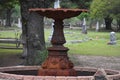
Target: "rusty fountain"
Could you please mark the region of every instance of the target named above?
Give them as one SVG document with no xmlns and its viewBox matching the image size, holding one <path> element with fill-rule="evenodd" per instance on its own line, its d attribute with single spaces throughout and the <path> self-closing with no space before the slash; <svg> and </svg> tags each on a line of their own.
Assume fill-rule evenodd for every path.
<svg viewBox="0 0 120 80">
<path fill-rule="evenodd" d="M 67 53 L 69 49 L 68 48 L 63 46 L 66 42 L 63 31 L 64 27 L 63 24 L 63 20 L 66 19 L 77 16 L 81 13 L 83 12 L 87 12 L 89 10 L 83 9 L 72 9 L 54 8 L 32 8 L 34 9 L 29 9 L 30 12 L 35 12 L 43 16 L 54 19 L 54 27 L 53 25 L 54 30 L 53 35 L 51 40 L 52 46 L 53 47 L 48 47 L 48 57 L 43 63 L 41 66 L 42 67 L 36 66 L 23 66 L 5 67 L 0 67 L 0 78 L 11 79 L 15 78 L 17 80 L 52 80 L 95 80 L 115 80 L 120 80 L 120 71 L 112 70 L 108 70 L 93 68 L 78 67 L 74 67 L 73 63 L 70 61 Z"/>
<path fill-rule="evenodd" d="M 76 75 L 76 71 L 73 68 L 73 64 L 69 59 L 67 53 L 68 49 L 69 50 L 68 48 L 63 46 L 64 42 L 65 44 L 66 42 L 63 31 L 64 27 L 63 24 L 63 20 L 69 18 L 74 17 L 78 15 L 82 12 L 84 11 L 84 12 L 88 11 L 84 9 L 65 9 L 59 8 L 55 9 L 51 8 L 37 8 L 35 9 L 30 9 L 30 12 L 36 12 L 42 16 L 46 16 L 46 17 L 54 19 L 55 23 L 54 21 L 54 27 L 53 25 L 54 30 L 51 42 L 52 43 L 52 47 L 49 47 L 48 50 L 48 55 L 49 53 L 48 57 L 42 65 L 42 69 L 39 70 L 39 74 L 37 75 L 46 76 L 74 76 Z"/>
</svg>

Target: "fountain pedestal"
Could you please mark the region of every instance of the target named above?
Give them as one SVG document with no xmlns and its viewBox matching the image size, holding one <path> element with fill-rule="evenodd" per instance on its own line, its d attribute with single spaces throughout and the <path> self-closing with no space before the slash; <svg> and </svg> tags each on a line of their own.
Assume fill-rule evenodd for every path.
<svg viewBox="0 0 120 80">
<path fill-rule="evenodd" d="M 84 11 L 84 12 L 88 10 L 82 9 L 60 9 L 60 8 L 58 9 L 46 8 L 47 9 L 43 8 L 45 9 L 41 8 L 37 8 L 35 9 L 31 9 L 28 11 L 32 12 L 36 12 L 42 16 L 46 16 L 46 17 L 54 19 L 55 23 L 54 21 L 54 27 L 53 25 L 54 30 L 53 35 L 51 40 L 52 46 L 53 47 L 49 47 L 48 50 L 48 57 L 42 65 L 42 70 L 40 67 L 38 74 L 38 75 L 43 76 L 76 76 L 76 72 L 73 68 L 73 64 L 69 59 L 67 53 L 67 52 L 69 49 L 63 46 L 64 42 L 65 44 L 66 42 L 63 31 L 64 26 L 63 25 L 63 20 L 69 18 L 74 17 L 78 15 L 82 12 Z"/>
</svg>

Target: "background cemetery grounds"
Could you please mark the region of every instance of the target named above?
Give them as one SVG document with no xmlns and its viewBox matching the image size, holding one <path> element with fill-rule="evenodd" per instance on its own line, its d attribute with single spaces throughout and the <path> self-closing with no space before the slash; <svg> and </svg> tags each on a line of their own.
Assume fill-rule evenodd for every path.
<svg viewBox="0 0 120 80">
<path fill-rule="evenodd" d="M 109 56 L 120 56 L 120 51 L 119 53 L 120 47 L 120 33 L 116 33 L 117 40 L 117 44 L 115 45 L 107 45 L 107 44 L 109 41 L 110 36 L 110 32 L 97 32 L 90 30 L 88 30 L 88 34 L 82 34 L 80 29 L 66 29 L 64 30 L 66 41 L 66 42 L 65 46 L 69 48 L 70 49 L 69 52 L 70 54 L 74 54 L 89 55 L 94 55 Z M 49 34 L 52 32 L 50 32 L 51 30 L 49 29 L 45 29 L 45 36 L 46 34 L 45 38 L 47 42 L 48 40 Z"/>
<path fill-rule="evenodd" d="M 116 45 L 107 45 L 107 44 L 109 41 L 110 36 L 110 32 L 97 32 L 92 30 L 88 30 L 88 34 L 82 34 L 80 29 L 72 29 L 66 28 L 64 31 L 66 40 L 66 44 L 64 46 L 68 47 L 70 49 L 68 53 L 73 54 L 89 55 L 94 55 L 109 56 L 120 56 L 120 51 L 119 53 L 120 47 L 120 33 L 116 33 L 117 43 Z M 19 38 L 21 32 L 18 28 L 18 30 L 4 30 L 0 31 L 0 38 L 13 38 L 17 37 Z M 51 29 L 49 28 L 45 28 L 45 36 L 46 46 L 50 46 L 50 43 L 49 38 L 51 33 Z M 0 56 L 3 52 L 4 54 L 7 53 L 20 53 L 23 51 L 19 50 L 10 50 L 0 49 Z M 4 45 L 8 46 L 10 45 L 14 45 L 12 44 L 5 44 Z M 19 35 L 17 36 L 16 37 L 16 32 Z M 0 45 L 2 44 L 3 45 L 1 42 Z"/>
<path fill-rule="evenodd" d="M 87 67 L 93 67 L 100 68 L 111 69 L 120 70 L 120 52 L 119 53 L 120 47 L 120 33 L 116 33 L 117 43 L 116 45 L 107 45 L 107 44 L 109 41 L 110 36 L 110 32 L 97 32 L 94 30 L 88 30 L 88 34 L 82 34 L 80 29 L 65 29 L 64 31 L 66 39 L 66 44 L 64 45 L 70 49 L 68 52 L 70 58 L 75 65 L 76 66 Z M 22 50 L 18 49 L 0 49 L 0 66 L 14 66 L 19 65 L 25 60 L 21 59 L 20 60 L 20 56 L 22 55 Z M 16 32 L 20 35 L 21 31 L 22 30 L 17 29 L 13 28 L 15 29 L 5 30 L 7 29 L 0 31 L 0 38 L 15 38 Z M 51 29 L 47 28 L 45 28 L 45 36 L 46 46 L 51 46 L 50 43 L 49 38 L 51 33 Z M 10 46 L 17 46 L 14 44 L 4 44 L 0 43 L 0 47 L 1 45 Z"/>
</svg>

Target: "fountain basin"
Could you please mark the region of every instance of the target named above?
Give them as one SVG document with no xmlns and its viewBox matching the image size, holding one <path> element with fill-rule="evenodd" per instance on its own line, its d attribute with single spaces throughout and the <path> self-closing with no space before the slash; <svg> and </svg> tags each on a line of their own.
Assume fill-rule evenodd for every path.
<svg viewBox="0 0 120 80">
<path fill-rule="evenodd" d="M 0 79 L 20 80 L 92 80 L 94 79 L 94 75 L 98 69 L 97 68 L 81 67 L 74 67 L 74 68 L 77 72 L 77 76 L 37 76 L 39 68 L 41 67 L 39 66 L 13 66 L 9 67 L 0 67 Z M 113 80 L 120 80 L 120 71 L 114 70 L 110 70 L 106 69 L 105 71 L 107 75 L 108 79 Z"/>
<path fill-rule="evenodd" d="M 87 12 L 89 10 L 83 9 L 73 9 L 59 8 L 56 9 L 52 8 L 33 8 L 28 10 L 31 12 L 36 12 L 42 16 L 47 16 L 45 17 L 51 18 L 56 20 L 61 19 L 61 20 L 73 17 L 77 16 L 81 13 L 83 12 Z"/>
</svg>

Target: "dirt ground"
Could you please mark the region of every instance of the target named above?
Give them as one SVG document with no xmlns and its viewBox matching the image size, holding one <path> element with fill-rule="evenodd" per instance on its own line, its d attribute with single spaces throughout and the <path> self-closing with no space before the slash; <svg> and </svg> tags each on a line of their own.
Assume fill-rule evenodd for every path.
<svg viewBox="0 0 120 80">
<path fill-rule="evenodd" d="M 71 57 L 70 55 L 71 59 L 75 65 L 76 66 L 87 67 L 91 67 L 102 68 L 107 69 L 120 70 L 120 56 L 118 57 L 109 57 L 97 56 L 93 56 L 79 55 L 71 55 Z"/>
<path fill-rule="evenodd" d="M 120 57 L 109 57 L 97 56 L 93 56 L 79 55 L 69 55 L 70 59 L 71 59 L 75 66 L 86 67 L 91 67 L 102 68 L 107 69 L 120 70 Z M 16 55 L 9 55 L 1 57 L 0 58 L 0 67 L 7 66 L 17 66 L 22 64 L 24 60 L 25 59 L 21 59 L 20 56 L 22 55 L 18 54 L 20 55 L 16 54 L 18 55 L 14 54 Z"/>
<path fill-rule="evenodd" d="M 24 60 L 20 58 L 22 56 L 19 54 L 13 54 L 15 55 L 11 54 L 13 55 L 6 55 L 0 56 L 0 67 L 7 66 L 14 66 L 21 65 L 22 64 Z"/>
</svg>

